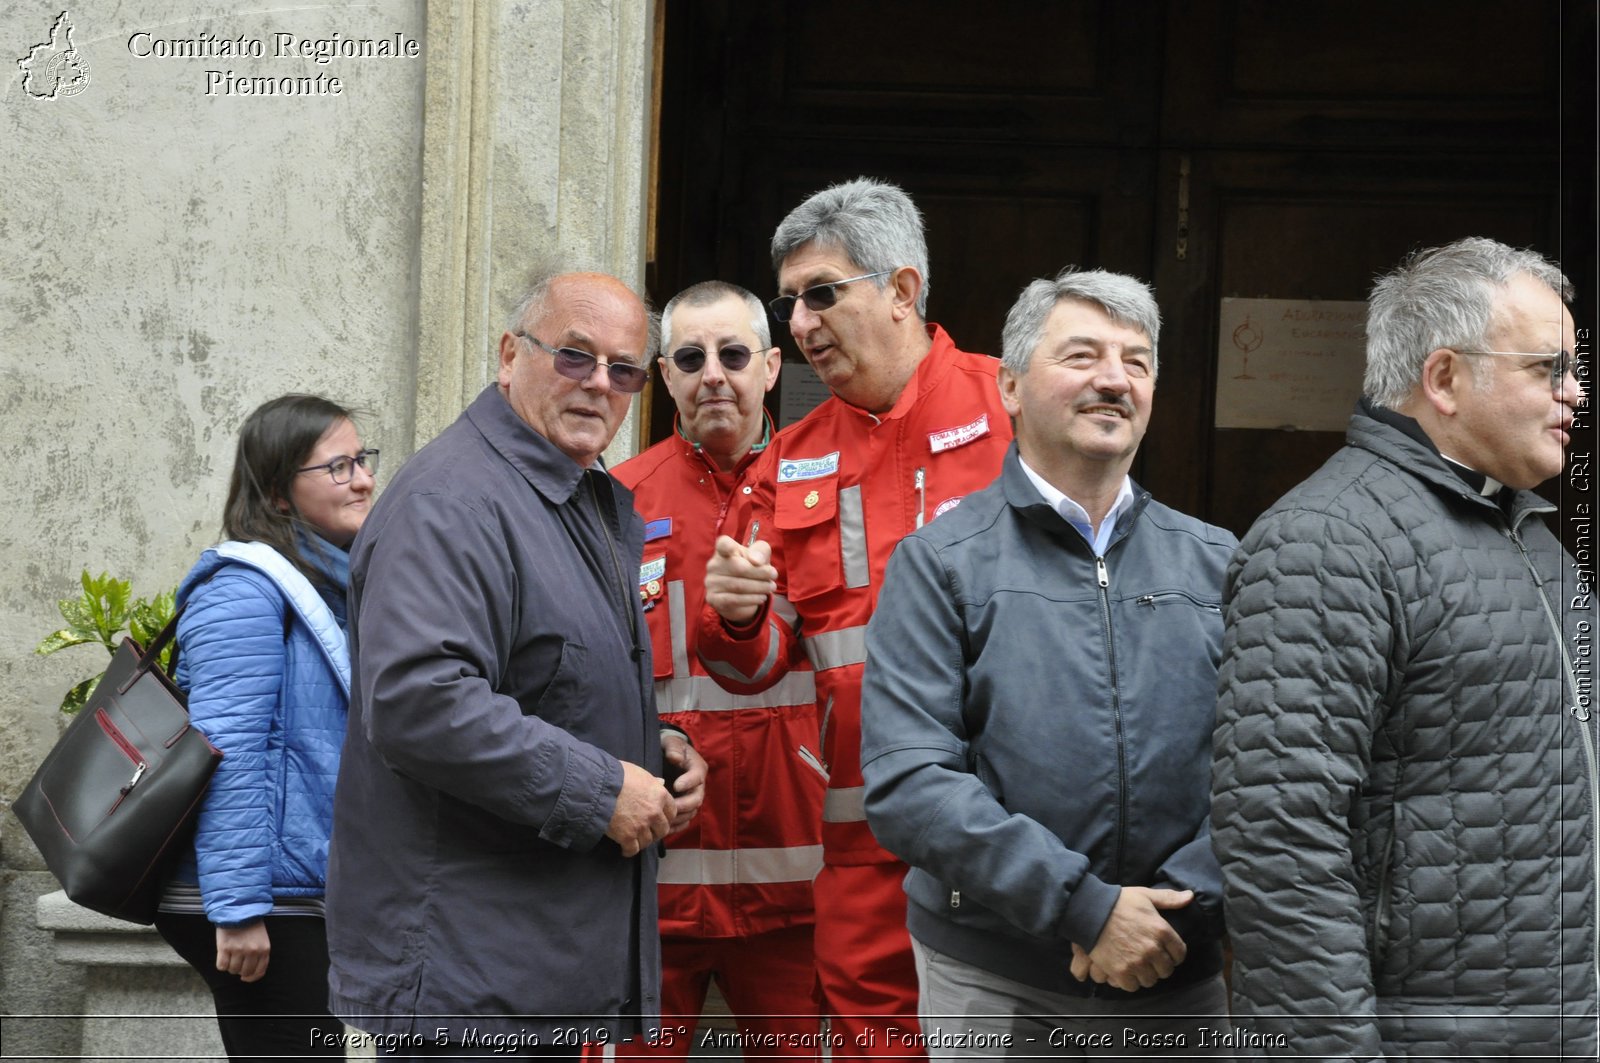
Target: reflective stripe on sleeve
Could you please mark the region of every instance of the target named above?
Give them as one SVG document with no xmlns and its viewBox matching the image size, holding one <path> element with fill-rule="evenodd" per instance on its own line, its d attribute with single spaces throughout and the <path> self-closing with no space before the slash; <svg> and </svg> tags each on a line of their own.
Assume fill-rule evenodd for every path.
<svg viewBox="0 0 1600 1063">
<path fill-rule="evenodd" d="M 866 820 L 865 805 L 865 786 L 843 788 L 830 788 L 826 791 L 822 818 L 824 822 L 833 823 L 860 822 Z"/>
<path fill-rule="evenodd" d="M 771 597 L 770 612 L 785 623 L 792 630 L 798 626 L 799 619 L 797 610 L 789 600 L 781 595 L 774 593 Z"/>
<path fill-rule="evenodd" d="M 726 691 L 709 676 L 677 676 L 655 682 L 657 712 L 663 713 L 749 709 L 769 709 L 815 703 L 816 696 L 813 672 L 792 670 L 767 690 L 754 694 L 737 694 Z"/>
<path fill-rule="evenodd" d="M 726 850 L 668 849 L 659 864 L 658 883 L 670 885 L 704 885 L 806 882 L 814 878 L 822 864 L 822 845 Z"/>
<path fill-rule="evenodd" d="M 866 587 L 869 582 L 869 567 L 861 484 L 840 490 L 838 503 L 841 557 L 846 586 L 850 588 Z"/>
<path fill-rule="evenodd" d="M 780 633 L 776 621 L 770 621 L 768 629 L 768 650 L 766 656 L 751 675 L 744 674 L 727 662 L 711 660 L 701 655 L 702 664 L 711 672 L 741 683 L 751 684 L 760 682 L 771 672 L 777 661 Z"/>
<path fill-rule="evenodd" d="M 861 625 L 804 637 L 803 644 L 807 655 L 817 671 L 864 663 L 866 659 L 866 625 Z"/>
</svg>

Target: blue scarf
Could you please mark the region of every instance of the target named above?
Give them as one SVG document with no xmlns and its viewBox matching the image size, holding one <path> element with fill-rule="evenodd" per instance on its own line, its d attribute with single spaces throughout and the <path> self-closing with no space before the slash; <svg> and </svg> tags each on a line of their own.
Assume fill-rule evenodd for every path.
<svg viewBox="0 0 1600 1063">
<path fill-rule="evenodd" d="M 349 553 L 320 536 L 299 527 L 296 531 L 301 556 L 323 578 L 312 581 L 315 588 L 327 604 L 342 628 L 347 627 L 347 613 L 346 596 L 349 579 Z"/>
</svg>

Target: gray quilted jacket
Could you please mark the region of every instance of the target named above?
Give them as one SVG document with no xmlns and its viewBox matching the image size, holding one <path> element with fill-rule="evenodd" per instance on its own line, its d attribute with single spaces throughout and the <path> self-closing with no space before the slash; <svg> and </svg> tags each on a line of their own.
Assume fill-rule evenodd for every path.
<svg viewBox="0 0 1600 1063">
<path fill-rule="evenodd" d="M 1224 873 L 1226 918 L 1234 948 L 1234 1019 L 1252 1033 L 1281 1035 L 1284 1056 L 1368 1059 L 1384 1056 L 1596 1055 L 1594 724 L 1575 696 L 1574 658 L 1589 690 L 1587 649 L 1595 615 L 1573 564 L 1538 516 L 1552 507 L 1531 492 L 1518 493 L 1508 513 L 1467 487 L 1427 444 L 1358 410 L 1342 451 L 1255 522 L 1228 569 L 1213 782 L 1213 842 Z"/>
</svg>

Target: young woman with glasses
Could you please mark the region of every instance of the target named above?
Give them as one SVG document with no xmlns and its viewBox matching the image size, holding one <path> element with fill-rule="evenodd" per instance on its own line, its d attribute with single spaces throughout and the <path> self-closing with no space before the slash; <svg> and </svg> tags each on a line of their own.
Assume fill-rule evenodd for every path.
<svg viewBox="0 0 1600 1063">
<path fill-rule="evenodd" d="M 349 685 L 349 654 L 345 642 L 348 550 L 367 515 L 379 451 L 364 448 L 348 409 L 313 395 L 285 395 L 251 412 L 241 429 L 223 520 L 226 541 L 207 550 L 179 586 L 178 683 L 187 691 L 191 720 L 224 754 L 199 812 L 192 853 L 184 857 L 165 888 L 155 927 L 212 989 L 223 1044 L 231 1060 L 284 1055 L 343 1056 L 340 1024 L 327 1010 L 328 956 L 322 911 L 333 795 L 345 730 Z"/>
</svg>

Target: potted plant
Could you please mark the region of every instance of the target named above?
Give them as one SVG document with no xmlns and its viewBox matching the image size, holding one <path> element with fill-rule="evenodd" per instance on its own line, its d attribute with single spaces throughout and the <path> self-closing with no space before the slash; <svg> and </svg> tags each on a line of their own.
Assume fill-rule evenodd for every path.
<svg viewBox="0 0 1600 1063">
<path fill-rule="evenodd" d="M 149 599 L 133 598 L 130 581 L 113 578 L 104 572 L 95 578 L 84 568 L 80 578 L 82 590 L 78 597 L 59 600 L 58 605 L 67 626 L 48 635 L 35 650 L 36 654 L 47 655 L 68 647 L 87 644 L 100 644 L 110 656 L 114 655 L 121 642 L 124 628 L 141 647 L 147 647 L 173 617 L 175 606 L 175 590 L 166 591 Z M 60 706 L 61 713 L 75 715 L 83 706 L 104 672 L 103 668 L 68 690 Z M 169 671 L 175 644 L 170 643 L 162 651 L 160 665 Z"/>
</svg>

